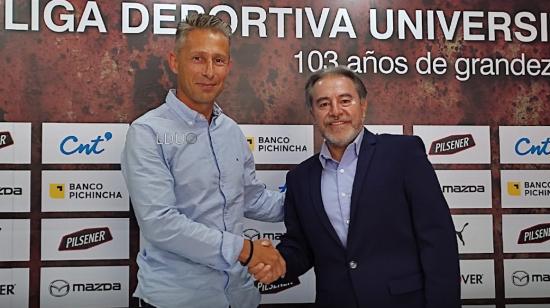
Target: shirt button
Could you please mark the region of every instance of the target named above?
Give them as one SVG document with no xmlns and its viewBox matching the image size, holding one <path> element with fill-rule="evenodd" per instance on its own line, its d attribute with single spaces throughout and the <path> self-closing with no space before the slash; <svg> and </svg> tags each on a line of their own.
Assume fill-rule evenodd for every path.
<svg viewBox="0 0 550 308">
<path fill-rule="evenodd" d="M 348 218 L 346 221 L 345 219 L 345 222 L 348 226 L 350 222 L 350 221 Z"/>
<path fill-rule="evenodd" d="M 193 123 L 194 122 L 190 121 L 189 120 L 188 125 L 192 125 Z"/>
<path fill-rule="evenodd" d="M 341 193 L 341 196 L 344 197 L 346 196 L 346 193 Z"/>
<path fill-rule="evenodd" d="M 344 169 L 340 169 L 339 171 L 340 173 L 344 173 Z"/>
<path fill-rule="evenodd" d="M 350 261 L 349 264 L 349 268 L 352 269 L 356 269 L 358 264 L 357 263 L 356 261 Z"/>
</svg>

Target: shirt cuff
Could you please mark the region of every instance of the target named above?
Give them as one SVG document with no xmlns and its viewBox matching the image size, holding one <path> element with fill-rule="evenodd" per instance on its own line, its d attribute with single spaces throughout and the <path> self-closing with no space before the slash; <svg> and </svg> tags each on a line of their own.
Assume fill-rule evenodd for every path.
<svg viewBox="0 0 550 308">
<path fill-rule="evenodd" d="M 243 248 L 245 239 L 241 236 L 236 235 L 230 232 L 222 231 L 222 242 L 221 253 L 224 260 L 228 265 L 228 268 L 232 266 L 236 263 L 241 252 Z"/>
</svg>

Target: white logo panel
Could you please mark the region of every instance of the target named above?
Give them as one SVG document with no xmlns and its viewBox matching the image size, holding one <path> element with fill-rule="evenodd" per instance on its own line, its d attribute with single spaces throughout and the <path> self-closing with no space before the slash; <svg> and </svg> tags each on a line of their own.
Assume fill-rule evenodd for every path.
<svg viewBox="0 0 550 308">
<path fill-rule="evenodd" d="M 314 154 L 313 125 L 239 125 L 249 144 L 255 160 L 255 164 L 297 164 L 308 158 Z"/>
<path fill-rule="evenodd" d="M 40 308 L 63 308 L 86 307 L 128 307 L 129 303 L 128 299 L 129 295 L 129 268 L 126 266 L 118 266 L 114 267 L 73 267 L 41 268 L 40 299 Z"/>
<path fill-rule="evenodd" d="M 501 170 L 501 200 L 503 208 L 550 208 L 550 170 Z"/>
<path fill-rule="evenodd" d="M 47 164 L 120 164 L 120 156 L 124 145 L 128 124 L 80 123 L 43 123 L 42 130 L 42 163 Z"/>
<path fill-rule="evenodd" d="M 494 260 L 460 260 L 461 280 L 461 299 L 468 299 L 495 298 L 495 287 L 494 264 Z"/>
<path fill-rule="evenodd" d="M 31 123 L 0 122 L 0 164 L 31 164 Z"/>
<path fill-rule="evenodd" d="M 302 303 L 313 303 L 315 300 L 315 276 L 313 268 L 299 278 L 299 283 L 287 289 L 282 288 L 279 292 L 271 294 L 262 294 L 261 304 L 266 304 Z M 244 234 L 245 238 L 253 240 L 264 238 L 270 239 L 274 245 L 278 244 L 282 235 L 287 231 L 283 223 L 269 223 L 246 219 L 245 218 Z M 277 285 L 270 285 L 268 288 L 273 292 L 273 288 L 277 288 Z M 260 285 L 259 288 L 261 292 L 265 286 Z"/>
<path fill-rule="evenodd" d="M 401 125 L 364 125 L 369 131 L 375 134 L 387 134 L 402 135 L 403 133 L 403 126 Z"/>
<path fill-rule="evenodd" d="M 491 178 L 491 170 L 435 170 L 446 200 L 450 208 L 492 208 Z"/>
<path fill-rule="evenodd" d="M 489 126 L 438 126 L 416 125 L 413 129 L 414 134 L 419 136 L 423 141 L 425 145 L 429 160 L 434 164 L 490 164 L 490 134 Z"/>
<path fill-rule="evenodd" d="M 76 171 L 42 171 L 42 212 L 49 212 L 93 211 L 129 211 L 129 195 L 121 171 L 116 170 L 100 171 L 87 171 L 80 170 Z"/>
<path fill-rule="evenodd" d="M 504 261 L 505 298 L 518 298 L 541 297 L 545 298 L 549 296 L 550 284 L 550 260 L 546 259 L 513 259 Z"/>
<path fill-rule="evenodd" d="M 533 164 L 550 164 L 550 126 L 499 126 L 500 162 L 502 163 Z"/>
<path fill-rule="evenodd" d="M 80 260 L 103 259 L 129 259 L 129 218 L 73 218 L 71 219 L 42 219 L 42 229 L 41 250 L 42 260 Z"/>
<path fill-rule="evenodd" d="M 503 253 L 517 253 L 530 252 L 534 253 L 539 252 L 550 252 L 550 215 L 528 214 L 514 214 L 508 215 L 504 214 L 502 218 Z"/>
<path fill-rule="evenodd" d="M 30 212 L 30 190 L 31 186 L 30 181 L 30 171 L 0 171 L 0 212 Z"/>
<path fill-rule="evenodd" d="M 10 268 L 8 269 L 0 269 L 0 307 L 13 308 L 28 307 L 29 291 L 29 268 Z"/>
<path fill-rule="evenodd" d="M 452 215 L 456 233 L 459 253 L 463 254 L 470 253 L 493 253 L 493 223 L 491 215 Z"/>
<path fill-rule="evenodd" d="M 30 257 L 30 219 L 0 219 L 0 261 L 28 261 Z"/>
</svg>

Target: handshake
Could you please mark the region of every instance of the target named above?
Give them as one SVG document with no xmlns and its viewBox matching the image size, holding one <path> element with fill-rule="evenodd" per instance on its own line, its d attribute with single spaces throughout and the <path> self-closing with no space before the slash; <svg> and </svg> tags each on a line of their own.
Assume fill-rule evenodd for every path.
<svg viewBox="0 0 550 308">
<path fill-rule="evenodd" d="M 270 240 L 265 239 L 255 240 L 256 241 L 247 240 L 246 239 L 238 259 L 243 266 L 247 266 L 249 273 L 253 275 L 255 279 L 265 284 L 268 284 L 284 276 L 286 271 L 286 262 L 279 252 L 272 244 Z"/>
</svg>

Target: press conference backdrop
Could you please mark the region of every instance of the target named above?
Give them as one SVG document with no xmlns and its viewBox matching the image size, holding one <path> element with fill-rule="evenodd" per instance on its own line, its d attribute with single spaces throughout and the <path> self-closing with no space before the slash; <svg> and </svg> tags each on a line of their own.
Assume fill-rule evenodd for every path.
<svg viewBox="0 0 550 308">
<path fill-rule="evenodd" d="M 140 234 L 120 171 L 120 153 L 129 124 L 141 114 L 161 104 L 176 78 L 169 70 L 166 57 L 173 45 L 176 22 L 192 11 L 215 14 L 229 22 L 234 32 L 231 45 L 233 66 L 218 104 L 241 125 L 255 158 L 259 177 L 272 189 L 285 191 L 285 172 L 320 149 L 321 140 L 304 105 L 303 85 L 311 72 L 332 65 L 346 65 L 358 73 L 367 84 L 369 104 L 366 123 L 372 132 L 417 135 L 424 141 L 428 157 L 434 165 L 454 220 L 461 261 L 463 307 L 550 307 L 550 90 L 549 1 L 495 1 L 389 0 L 355 1 L 152 1 L 0 0 L 0 245 L 0 307 L 124 307 L 137 304 L 131 295 L 137 283 L 135 258 L 140 246 Z M 263 304 L 304 305 L 315 300 L 315 277 L 312 270 L 297 280 L 278 285 L 259 285 Z M 244 236 L 253 239 L 265 237 L 277 242 L 285 230 L 283 225 L 247 221 Z M 186 142 L 183 136 L 159 136 L 161 142 Z M 385 237 L 383 229 L 376 236 Z"/>
</svg>

